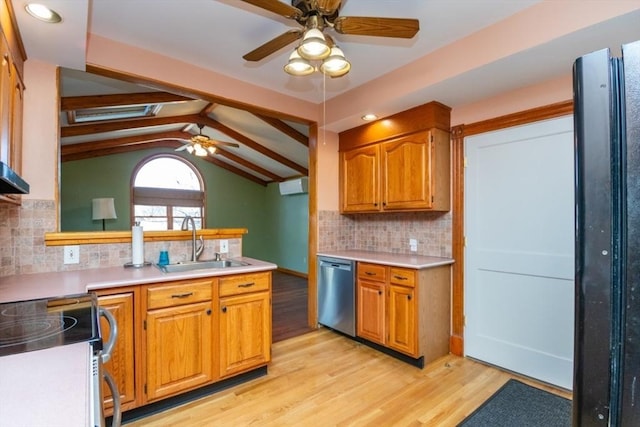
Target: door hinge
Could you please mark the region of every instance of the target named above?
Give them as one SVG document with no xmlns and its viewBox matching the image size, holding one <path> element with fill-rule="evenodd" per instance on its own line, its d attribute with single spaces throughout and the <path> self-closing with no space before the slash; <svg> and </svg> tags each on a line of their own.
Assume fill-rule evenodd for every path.
<svg viewBox="0 0 640 427">
<path fill-rule="evenodd" d="M 466 157 L 464 157 L 463 162 L 463 167 L 466 168 L 468 167 L 468 158 Z"/>
<path fill-rule="evenodd" d="M 147 322 L 145 319 L 143 322 L 143 329 L 146 330 L 147 330 Z"/>
<path fill-rule="evenodd" d="M 144 387 L 144 393 L 146 396 L 147 392 L 147 385 L 145 382 L 143 389 Z"/>
<path fill-rule="evenodd" d="M 434 203 L 434 198 L 435 200 L 434 196 L 431 196 L 431 203 Z"/>
<path fill-rule="evenodd" d="M 432 133 L 430 133 L 430 142 L 434 142 L 434 137 Z"/>
</svg>

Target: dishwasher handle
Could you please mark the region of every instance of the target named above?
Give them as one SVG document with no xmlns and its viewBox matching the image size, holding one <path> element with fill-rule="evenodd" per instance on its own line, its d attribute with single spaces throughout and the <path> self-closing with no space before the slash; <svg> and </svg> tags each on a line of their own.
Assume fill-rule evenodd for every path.
<svg viewBox="0 0 640 427">
<path fill-rule="evenodd" d="M 352 269 L 352 263 L 339 263 L 334 261 L 320 260 L 320 268 L 328 268 L 339 269 L 349 271 L 353 270 Z"/>
</svg>

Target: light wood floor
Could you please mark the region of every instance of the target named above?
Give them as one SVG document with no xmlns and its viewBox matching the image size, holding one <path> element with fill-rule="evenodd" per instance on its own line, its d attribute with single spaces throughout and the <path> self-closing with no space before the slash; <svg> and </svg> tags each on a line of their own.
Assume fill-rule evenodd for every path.
<svg viewBox="0 0 640 427">
<path fill-rule="evenodd" d="M 328 330 L 322 329 L 274 344 L 272 361 L 268 375 L 182 406 L 127 424 L 137 427 L 256 426 L 455 426 L 509 379 L 516 376 L 471 360 L 449 355 L 440 359 L 420 370 Z M 519 378 L 524 381 L 569 398 L 571 393 Z"/>
</svg>

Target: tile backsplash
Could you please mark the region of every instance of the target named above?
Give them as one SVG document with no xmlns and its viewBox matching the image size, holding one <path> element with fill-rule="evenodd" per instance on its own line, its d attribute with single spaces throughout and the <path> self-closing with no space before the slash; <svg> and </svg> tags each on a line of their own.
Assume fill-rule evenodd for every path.
<svg viewBox="0 0 640 427">
<path fill-rule="evenodd" d="M 411 253 L 409 247 L 409 239 L 416 239 L 418 244 L 418 250 L 416 254 L 422 255 L 448 257 L 452 257 L 452 216 L 450 212 L 413 212 L 373 214 L 342 215 L 336 211 L 318 211 L 318 226 L 319 230 L 318 245 L 320 251 L 343 250 L 351 249 L 397 253 Z"/>
<path fill-rule="evenodd" d="M 82 269 L 121 266 L 131 261 L 131 243 L 124 243 L 79 245 L 79 264 L 63 264 L 63 246 L 45 246 L 44 238 L 45 232 L 56 230 L 56 205 L 54 201 L 26 199 L 22 201 L 22 206 L 7 204 L 0 204 L 0 277 L 9 275 L 78 270 Z M 191 241 L 164 241 L 160 242 L 144 242 L 145 261 L 157 262 L 160 250 L 168 250 L 171 263 L 187 260 L 191 253 Z M 223 259 L 242 256 L 242 238 L 236 239 L 228 239 L 230 253 L 223 255 Z M 213 258 L 215 252 L 219 252 L 219 240 L 207 239 L 201 259 Z"/>
</svg>

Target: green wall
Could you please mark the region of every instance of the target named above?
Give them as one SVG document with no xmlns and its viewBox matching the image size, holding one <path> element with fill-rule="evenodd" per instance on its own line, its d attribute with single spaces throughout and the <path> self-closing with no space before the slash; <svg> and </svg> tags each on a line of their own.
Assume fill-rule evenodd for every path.
<svg viewBox="0 0 640 427">
<path fill-rule="evenodd" d="M 189 154 L 183 155 L 197 167 L 204 179 L 206 191 L 206 228 L 246 228 L 250 231 L 243 238 L 243 255 L 272 262 L 286 269 L 307 273 L 308 219 L 308 195 L 279 196 L 278 184 L 262 186 Z M 160 148 L 112 155 L 89 159 L 61 163 L 61 231 L 96 231 L 102 229 L 102 222 L 91 220 L 91 199 L 101 197 L 114 197 L 118 219 L 106 221 L 106 230 L 130 230 L 130 185 L 132 171 L 139 162 L 150 155 L 161 153 L 177 154 L 173 150 Z"/>
</svg>

